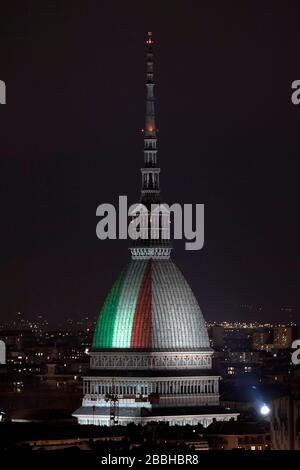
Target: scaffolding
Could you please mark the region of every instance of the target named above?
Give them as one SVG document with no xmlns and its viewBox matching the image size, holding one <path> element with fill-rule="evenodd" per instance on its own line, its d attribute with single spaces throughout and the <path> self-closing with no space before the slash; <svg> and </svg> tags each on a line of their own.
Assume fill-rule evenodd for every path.
<svg viewBox="0 0 300 470">
<path fill-rule="evenodd" d="M 113 426 L 118 424 L 119 420 L 119 400 L 118 396 L 115 392 L 115 385 L 113 380 L 110 392 L 105 395 L 105 402 L 109 402 L 110 410 L 110 426 Z"/>
<path fill-rule="evenodd" d="M 107 403 L 109 403 L 109 416 L 110 426 L 119 425 L 119 404 L 120 406 L 119 396 L 116 392 L 116 387 L 113 379 L 111 386 L 106 394 L 104 398 Z M 158 393 L 151 393 L 148 395 L 144 395 L 140 393 L 138 394 L 126 394 L 121 396 L 121 401 L 122 398 L 127 399 L 133 399 L 137 403 L 150 403 L 151 405 L 159 403 L 159 399 L 160 397 Z"/>
</svg>

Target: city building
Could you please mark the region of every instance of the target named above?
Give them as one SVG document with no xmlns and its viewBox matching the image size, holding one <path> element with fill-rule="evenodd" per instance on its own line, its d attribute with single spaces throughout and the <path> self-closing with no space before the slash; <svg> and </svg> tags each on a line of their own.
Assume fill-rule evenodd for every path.
<svg viewBox="0 0 300 470">
<path fill-rule="evenodd" d="M 269 424 L 266 422 L 242 422 L 238 421 L 220 422 L 214 422 L 205 430 L 205 436 L 209 444 L 210 449 L 219 450 L 229 450 L 240 449 L 254 451 L 270 450 L 270 435 Z"/>
<path fill-rule="evenodd" d="M 288 393 L 284 394 L 280 397 L 273 400 L 272 403 L 271 437 L 271 442 L 272 450 L 300 450 L 300 375 L 291 385 L 291 389 Z"/>
<path fill-rule="evenodd" d="M 259 329 L 253 333 L 252 339 L 253 349 L 258 350 L 272 351 L 274 346 L 273 345 L 272 335 L 270 330 L 266 329 Z"/>
<path fill-rule="evenodd" d="M 4 341 L 2 340 L 0 340 L 0 364 L 6 364 L 6 346 Z"/>
<path fill-rule="evenodd" d="M 209 331 L 212 344 L 212 347 L 216 349 L 220 349 L 223 348 L 224 344 L 224 327 L 223 327 L 219 325 L 215 325 L 211 327 Z"/>
<path fill-rule="evenodd" d="M 172 425 L 201 424 L 207 427 L 214 419 L 221 420 L 236 419 L 238 414 L 222 408 L 219 403 L 219 375 L 212 370 L 212 359 L 213 351 L 210 346 L 206 326 L 198 303 L 186 280 L 171 258 L 171 244 L 167 233 L 170 221 L 168 212 L 159 214 L 152 212 L 151 205 L 160 203 L 159 169 L 157 165 L 157 133 L 154 108 L 153 53 L 152 33 L 147 34 L 147 92 L 144 137 L 144 166 L 141 170 L 142 174 L 141 201 L 150 211 L 141 222 L 141 231 L 148 231 L 148 239 L 137 239 L 130 247 L 131 261 L 115 282 L 104 303 L 97 322 L 90 354 L 90 373 L 83 378 L 84 395 L 81 407 L 73 413 L 80 424 L 92 424 L 103 425 L 137 423 L 145 424 L 154 421 L 165 421 Z"/>
<path fill-rule="evenodd" d="M 286 349 L 291 347 L 293 330 L 291 326 L 275 326 L 273 330 L 274 339 L 273 340 L 275 349 Z"/>
</svg>

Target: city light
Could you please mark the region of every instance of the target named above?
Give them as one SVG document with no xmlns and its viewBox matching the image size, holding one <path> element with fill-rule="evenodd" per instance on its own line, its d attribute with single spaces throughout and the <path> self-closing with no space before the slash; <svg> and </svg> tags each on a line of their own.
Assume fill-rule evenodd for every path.
<svg viewBox="0 0 300 470">
<path fill-rule="evenodd" d="M 265 404 L 263 404 L 260 409 L 260 413 L 264 416 L 267 416 L 270 412 L 271 411 L 270 407 Z"/>
</svg>

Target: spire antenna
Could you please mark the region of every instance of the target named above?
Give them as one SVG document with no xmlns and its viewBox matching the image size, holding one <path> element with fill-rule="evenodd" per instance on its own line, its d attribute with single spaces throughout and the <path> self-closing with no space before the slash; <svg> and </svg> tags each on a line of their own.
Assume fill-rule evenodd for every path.
<svg viewBox="0 0 300 470">
<path fill-rule="evenodd" d="M 160 178 L 160 169 L 157 164 L 157 131 L 155 117 L 154 76 L 153 33 L 148 31 L 146 39 L 146 105 L 144 134 L 144 164 L 141 170 L 142 181 L 141 190 L 141 202 L 148 210 L 141 223 L 141 237 L 134 241 L 130 248 L 133 259 L 147 259 L 152 258 L 169 259 L 171 249 L 169 237 L 170 223 L 169 212 L 157 212 L 157 207 L 161 207 Z"/>
<path fill-rule="evenodd" d="M 159 202 L 160 197 L 159 176 L 160 169 L 157 166 L 157 142 L 155 117 L 154 78 L 154 67 L 153 44 L 154 44 L 152 32 L 147 32 L 146 44 L 147 48 L 146 53 L 146 108 L 144 134 L 144 168 L 142 168 L 142 202 L 154 203 Z"/>
<path fill-rule="evenodd" d="M 147 44 L 153 44 L 152 33 L 153 32 L 148 32 L 147 37 Z"/>
<path fill-rule="evenodd" d="M 147 95 L 146 98 L 146 106 L 145 129 L 145 136 L 151 136 L 155 137 L 156 134 L 155 123 L 154 94 L 154 71 L 153 48 L 153 41 L 152 32 L 148 32 L 146 41 L 147 47 L 147 59 L 146 82 Z"/>
</svg>

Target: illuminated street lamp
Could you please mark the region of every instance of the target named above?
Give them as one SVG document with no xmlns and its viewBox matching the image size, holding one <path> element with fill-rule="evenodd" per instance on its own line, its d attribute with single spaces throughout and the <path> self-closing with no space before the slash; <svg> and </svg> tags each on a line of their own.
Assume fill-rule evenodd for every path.
<svg viewBox="0 0 300 470">
<path fill-rule="evenodd" d="M 271 411 L 270 407 L 265 404 L 264 404 L 260 407 L 260 411 L 261 415 L 265 416 L 269 415 L 270 411 Z"/>
</svg>

